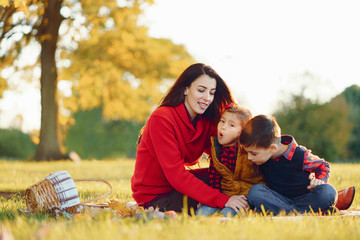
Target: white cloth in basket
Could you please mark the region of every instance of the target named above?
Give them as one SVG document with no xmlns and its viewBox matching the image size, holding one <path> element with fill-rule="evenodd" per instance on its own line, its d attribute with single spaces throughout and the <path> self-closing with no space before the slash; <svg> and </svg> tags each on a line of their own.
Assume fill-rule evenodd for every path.
<svg viewBox="0 0 360 240">
<path fill-rule="evenodd" d="M 67 171 L 58 171 L 54 173 L 52 173 L 47 177 L 44 178 L 48 180 L 52 183 L 54 187 L 58 197 L 60 203 L 61 209 L 62 210 L 80 204 L 80 201 L 77 189 L 76 188 L 74 180 L 71 177 Z"/>
</svg>

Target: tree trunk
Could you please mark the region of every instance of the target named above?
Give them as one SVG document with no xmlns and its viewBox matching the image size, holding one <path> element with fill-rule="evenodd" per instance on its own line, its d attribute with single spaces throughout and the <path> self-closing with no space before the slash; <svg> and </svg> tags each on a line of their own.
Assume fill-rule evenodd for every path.
<svg viewBox="0 0 360 240">
<path fill-rule="evenodd" d="M 63 17 L 60 15 L 60 11 L 62 0 L 44 0 L 45 8 L 45 12 L 40 26 L 38 35 L 41 46 L 41 107 L 42 107 L 41 116 L 40 141 L 34 159 L 38 161 L 45 160 L 57 160 L 67 158 L 62 149 L 62 142 L 60 138 L 58 123 L 58 110 L 57 87 L 57 72 L 55 58 L 55 54 L 57 46 L 58 32 Z"/>
</svg>

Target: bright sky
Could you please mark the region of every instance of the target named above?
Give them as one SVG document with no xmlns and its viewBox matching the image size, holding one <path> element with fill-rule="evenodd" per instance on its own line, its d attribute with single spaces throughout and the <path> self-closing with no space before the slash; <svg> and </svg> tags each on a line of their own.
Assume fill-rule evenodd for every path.
<svg viewBox="0 0 360 240">
<path fill-rule="evenodd" d="M 281 99 L 285 92 L 297 93 L 303 84 L 308 85 L 305 95 L 313 95 L 325 102 L 352 84 L 360 84 L 360 13 L 360 1 L 341 0 L 337 1 L 327 0 L 224 0 L 155 0 L 155 4 L 147 10 L 147 23 L 150 27 L 150 34 L 157 37 L 171 38 L 174 42 L 184 44 L 190 53 L 199 61 L 210 65 L 222 76 L 238 99 L 240 103 L 245 105 L 257 114 L 263 113 L 270 114 L 278 106 L 277 101 Z M 316 78 L 298 79 L 306 71 L 312 73 Z"/>
<path fill-rule="evenodd" d="M 279 98 L 284 100 L 284 95 L 291 93 L 298 93 L 302 85 L 307 85 L 305 93 L 307 97 L 313 96 L 325 102 L 342 91 L 347 87 L 353 84 L 360 84 L 360 13 L 360 1 L 356 0 L 235 0 L 155 0 L 155 4 L 147 9 L 144 21 L 149 28 L 151 36 L 169 38 L 176 43 L 185 45 L 190 54 L 198 61 L 211 65 L 223 78 L 227 82 L 238 101 L 252 110 L 254 114 L 271 114 L 278 105 Z M 13 120 L 5 121 L 5 116 L 9 119 L 19 113 L 23 114 L 23 129 L 27 131 L 40 126 L 40 97 L 32 92 L 30 88 L 21 92 L 15 97 L 6 97 L 0 101 L 0 127 L 8 126 Z M 311 73 L 314 77 L 300 78 L 306 71 Z M 29 106 L 24 105 L 29 102 Z M 34 111 L 29 110 L 34 107 Z"/>
</svg>

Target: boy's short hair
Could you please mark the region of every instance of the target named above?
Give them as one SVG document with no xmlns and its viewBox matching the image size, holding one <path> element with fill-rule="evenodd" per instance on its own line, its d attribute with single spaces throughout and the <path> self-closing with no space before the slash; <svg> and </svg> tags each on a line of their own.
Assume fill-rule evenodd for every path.
<svg viewBox="0 0 360 240">
<path fill-rule="evenodd" d="M 235 113 L 240 121 L 241 127 L 244 127 L 247 121 L 248 121 L 252 118 L 252 114 L 250 110 L 235 103 L 231 103 L 231 104 L 226 105 L 224 110 L 223 113 L 226 112 L 228 112 Z"/>
<path fill-rule="evenodd" d="M 243 146 L 248 147 L 252 146 L 266 148 L 270 147 L 271 144 L 276 143 L 280 143 L 281 139 L 281 130 L 275 118 L 271 116 L 261 115 L 257 115 L 248 121 L 243 128 L 240 137 L 240 142 Z"/>
</svg>

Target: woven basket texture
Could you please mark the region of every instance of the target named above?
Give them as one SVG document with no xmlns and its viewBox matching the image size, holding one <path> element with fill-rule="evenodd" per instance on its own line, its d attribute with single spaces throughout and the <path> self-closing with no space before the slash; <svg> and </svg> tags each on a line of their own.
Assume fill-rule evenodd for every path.
<svg viewBox="0 0 360 240">
<path fill-rule="evenodd" d="M 25 198 L 28 211 L 32 213 L 44 212 L 48 212 L 49 211 L 54 207 L 60 208 L 60 204 L 54 187 L 49 180 L 46 179 L 42 181 L 27 188 L 26 192 L 25 193 Z"/>
<path fill-rule="evenodd" d="M 76 213 L 78 209 L 78 205 L 73 202 L 80 203 L 80 201 L 76 201 L 78 198 L 78 193 L 76 187 L 69 187 L 69 183 L 74 186 L 74 181 L 66 171 L 59 171 L 47 177 L 42 181 L 27 188 L 25 194 L 25 198 L 28 211 L 31 213 L 49 212 L 55 209 L 64 210 L 70 213 Z M 66 195 L 67 191 L 72 191 L 72 194 L 75 195 L 75 202 L 73 196 L 69 203 Z M 58 177 L 59 176 L 66 177 L 65 181 Z"/>
<path fill-rule="evenodd" d="M 80 210 L 79 206 L 81 205 L 102 206 L 102 204 L 88 204 L 89 202 L 93 202 L 102 199 L 111 194 L 112 190 L 112 185 L 105 180 L 101 179 L 90 178 L 84 179 L 72 179 L 67 171 L 57 171 L 59 172 L 52 173 L 42 181 L 31 186 L 26 189 L 25 194 L 26 205 L 29 213 L 53 212 L 55 210 L 65 211 L 69 213 L 78 213 Z M 79 195 L 75 183 L 81 181 L 91 181 L 102 182 L 108 185 L 109 191 L 104 194 L 82 202 L 80 202 Z"/>
</svg>

